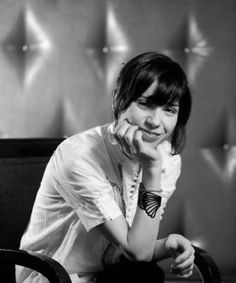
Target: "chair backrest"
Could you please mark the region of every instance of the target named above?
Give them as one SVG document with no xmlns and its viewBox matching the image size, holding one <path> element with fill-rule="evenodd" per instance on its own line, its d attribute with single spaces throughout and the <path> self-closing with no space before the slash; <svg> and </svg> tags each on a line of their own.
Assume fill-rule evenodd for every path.
<svg viewBox="0 0 236 283">
<path fill-rule="evenodd" d="M 7 140 L 0 140 L 0 225 L 1 229 L 0 236 L 0 248 L 13 249 L 19 249 L 20 240 L 29 220 L 35 197 L 39 187 L 44 170 L 49 159 L 56 147 L 64 139 L 11 139 Z M 11 267 L 0 267 L 1 277 L 3 273 L 10 279 L 5 282 L 13 282 L 14 272 Z"/>
</svg>

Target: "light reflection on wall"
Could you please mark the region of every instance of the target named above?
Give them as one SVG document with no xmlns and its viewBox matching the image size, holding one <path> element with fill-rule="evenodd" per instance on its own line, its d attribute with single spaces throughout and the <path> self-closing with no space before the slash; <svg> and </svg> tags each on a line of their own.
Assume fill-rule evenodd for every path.
<svg viewBox="0 0 236 283">
<path fill-rule="evenodd" d="M 36 56 L 30 60 L 28 65 L 27 67 L 25 81 L 26 86 L 30 85 L 35 76 L 40 69 L 44 62 L 49 55 L 49 52 L 52 51 L 52 44 L 49 39 L 45 31 L 37 20 L 35 16 L 30 8 L 26 8 L 26 20 L 25 18 L 26 25 L 26 37 L 27 39 L 25 44 L 22 48 L 24 52 L 32 52 L 36 51 L 38 52 L 38 56 Z"/>
<path fill-rule="evenodd" d="M 224 144 L 222 148 L 212 148 L 202 149 L 202 153 L 203 157 L 214 171 L 216 175 L 216 178 L 218 178 L 226 185 L 230 185 L 236 171 L 236 146 L 229 146 L 228 144 Z"/>
<path fill-rule="evenodd" d="M 109 93 L 113 85 L 117 75 L 122 66 L 123 61 L 126 59 L 127 55 L 130 50 L 130 44 L 126 35 L 124 31 L 118 21 L 115 15 L 113 8 L 110 3 L 107 12 L 107 46 L 104 46 L 103 52 L 107 53 L 108 58 L 107 63 L 107 71 L 106 80 L 107 92 Z"/>
<path fill-rule="evenodd" d="M 7 58 L 12 64 L 17 72 L 19 76 L 23 86 L 29 86 L 47 57 L 52 48 L 52 44 L 49 39 L 42 27 L 36 18 L 34 14 L 28 6 L 19 13 L 18 17 L 9 34 L 6 36 L 3 47 Z"/>
</svg>

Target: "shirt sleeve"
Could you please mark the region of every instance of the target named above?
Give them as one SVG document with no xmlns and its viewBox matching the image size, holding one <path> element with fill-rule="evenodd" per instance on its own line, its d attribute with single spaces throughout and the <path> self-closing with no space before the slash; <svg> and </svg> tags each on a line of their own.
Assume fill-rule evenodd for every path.
<svg viewBox="0 0 236 283">
<path fill-rule="evenodd" d="M 162 203 L 161 208 L 162 209 L 161 214 L 162 215 L 164 214 L 164 210 L 170 197 L 171 197 L 174 192 L 176 188 L 176 184 L 181 173 L 181 157 L 178 153 L 178 155 L 172 155 L 171 153 L 171 149 L 170 144 L 166 143 L 160 149 L 161 154 L 162 156 L 163 164 L 163 168 L 161 176 L 161 187 L 163 191 Z"/>
<path fill-rule="evenodd" d="M 107 221 L 112 220 L 122 215 L 122 212 L 114 198 L 113 189 L 110 183 L 106 178 L 104 164 L 104 148 L 97 148 L 96 151 L 92 150 L 86 143 L 86 139 L 79 141 L 70 139 L 64 142 L 57 150 L 54 154 L 51 160 L 52 165 L 51 169 L 59 185 L 57 189 L 62 196 L 77 213 L 86 230 L 89 231 L 96 226 Z"/>
<path fill-rule="evenodd" d="M 176 184 L 178 180 L 181 173 L 181 159 L 180 155 L 177 155 L 170 158 L 166 161 L 162 178 L 162 189 L 168 192 L 172 195 L 176 188 Z"/>
<path fill-rule="evenodd" d="M 172 196 L 172 194 L 176 188 L 176 184 L 181 172 L 181 157 L 179 154 L 175 155 L 171 155 L 171 147 L 170 143 L 166 141 L 159 147 L 162 158 L 163 164 L 161 179 L 161 187 L 163 191 L 169 192 Z"/>
</svg>

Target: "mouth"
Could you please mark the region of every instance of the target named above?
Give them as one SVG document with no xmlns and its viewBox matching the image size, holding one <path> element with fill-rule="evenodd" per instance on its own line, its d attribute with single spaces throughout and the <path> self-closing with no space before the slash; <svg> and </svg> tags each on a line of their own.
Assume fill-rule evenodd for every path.
<svg viewBox="0 0 236 283">
<path fill-rule="evenodd" d="M 148 131 L 144 129 L 140 129 L 143 135 L 143 140 L 146 141 L 152 142 L 156 141 L 160 138 L 162 134 Z"/>
</svg>

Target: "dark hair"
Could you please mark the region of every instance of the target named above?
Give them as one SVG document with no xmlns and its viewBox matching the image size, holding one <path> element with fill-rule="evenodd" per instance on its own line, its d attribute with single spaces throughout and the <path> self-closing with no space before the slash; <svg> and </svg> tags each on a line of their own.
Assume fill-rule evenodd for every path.
<svg viewBox="0 0 236 283">
<path fill-rule="evenodd" d="M 177 102 L 179 103 L 179 110 L 177 122 L 172 137 L 172 146 L 173 154 L 178 154 L 183 148 L 185 141 L 185 136 L 186 124 L 189 118 L 191 110 L 191 92 L 189 88 L 186 76 L 180 65 L 165 55 L 155 52 L 146 52 L 135 57 L 125 64 L 121 70 L 113 94 L 113 110 L 115 119 L 117 120 L 120 113 L 126 110 L 132 102 L 137 100 L 151 85 L 155 81 L 157 81 L 157 86 L 151 97 L 153 103 L 160 106 Z"/>
</svg>

